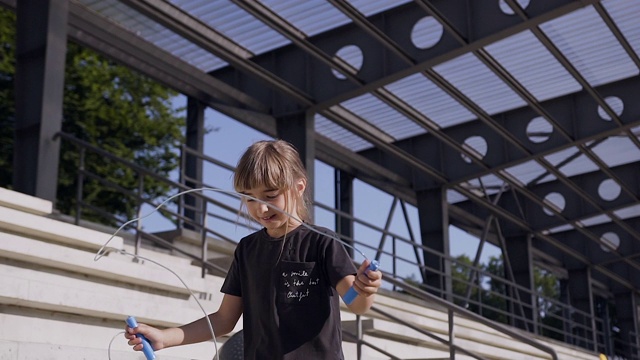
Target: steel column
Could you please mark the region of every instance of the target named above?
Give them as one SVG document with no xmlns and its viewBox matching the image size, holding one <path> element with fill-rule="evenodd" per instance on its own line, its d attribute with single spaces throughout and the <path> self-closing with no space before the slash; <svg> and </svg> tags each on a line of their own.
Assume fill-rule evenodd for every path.
<svg viewBox="0 0 640 360">
<path fill-rule="evenodd" d="M 591 321 L 584 327 L 573 327 L 572 332 L 576 339 L 576 345 L 596 351 L 595 345 L 596 343 L 596 330 L 594 316 L 593 290 L 592 287 L 591 270 L 588 268 L 574 269 L 569 271 L 569 277 L 568 288 L 571 306 L 590 315 Z"/>
<path fill-rule="evenodd" d="M 423 245 L 440 253 L 445 254 L 445 258 L 449 256 L 450 252 L 449 242 L 448 219 L 446 201 L 446 188 L 437 188 L 435 189 L 420 191 L 417 194 L 418 211 L 421 236 Z M 423 250 L 425 268 L 425 283 L 428 287 L 428 290 L 437 294 L 437 295 L 452 301 L 451 266 L 450 262 L 439 256 Z"/>
<path fill-rule="evenodd" d="M 314 196 L 314 179 L 315 143 L 314 119 L 311 113 L 300 112 L 276 118 L 277 137 L 287 141 L 294 145 L 299 153 L 307 172 L 308 180 L 306 190 L 311 200 Z M 313 218 L 313 208 L 309 207 L 310 217 Z"/>
<path fill-rule="evenodd" d="M 204 114 L 206 107 L 202 102 L 192 97 L 188 97 L 187 102 L 186 133 L 186 146 L 202 155 L 204 148 Z M 187 152 L 184 172 L 186 176 L 184 183 L 187 187 L 194 188 L 201 187 L 203 179 L 203 159 Z M 204 217 L 202 206 L 202 200 L 188 194 L 184 199 L 186 206 L 184 210 L 184 216 L 192 221 L 196 224 L 202 225 Z M 186 224 L 185 227 L 193 229 L 195 227 Z"/>
<path fill-rule="evenodd" d="M 353 181 L 354 177 L 350 174 L 338 169 L 334 169 L 335 193 L 335 207 L 338 212 L 335 216 L 336 228 L 336 232 L 344 239 L 352 244 L 354 244 L 352 240 L 354 235 L 354 222 L 351 217 L 353 217 L 353 206 L 354 202 L 353 189 Z M 346 246 L 346 249 L 353 258 L 354 255 L 354 250 Z M 350 217 L 347 217 L 340 215 L 342 213 L 348 214 Z"/>
<path fill-rule="evenodd" d="M 519 328 L 535 333 L 537 320 L 536 305 L 535 298 L 531 295 L 535 293 L 534 284 L 533 259 L 531 241 L 530 235 L 526 234 L 518 236 L 509 236 L 505 238 L 504 250 L 504 261 L 505 277 L 525 289 L 515 288 L 511 289 L 512 295 L 510 300 L 512 313 L 518 316 L 511 318 L 512 325 Z M 514 303 L 517 301 L 521 303 Z"/>
<path fill-rule="evenodd" d="M 637 295 L 633 292 L 616 293 L 614 298 L 616 311 L 615 325 L 618 335 L 613 335 L 618 337 L 620 343 L 614 343 L 614 347 L 619 354 L 629 359 L 638 358 L 637 348 L 632 348 L 630 344 L 638 345 L 638 314 L 637 310 L 638 306 L 638 300 Z"/>
<path fill-rule="evenodd" d="M 15 77 L 16 109 L 13 186 L 18 191 L 51 201 L 55 204 L 56 199 L 60 142 L 54 139 L 54 135 L 61 130 L 63 111 L 63 100 L 67 34 L 68 0 L 20 0 L 17 5 L 16 73 Z"/>
</svg>

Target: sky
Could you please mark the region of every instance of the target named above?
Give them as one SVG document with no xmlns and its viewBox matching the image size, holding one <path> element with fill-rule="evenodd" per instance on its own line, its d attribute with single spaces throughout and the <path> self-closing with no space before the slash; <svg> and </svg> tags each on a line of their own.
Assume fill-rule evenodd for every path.
<svg viewBox="0 0 640 360">
<path fill-rule="evenodd" d="M 204 154 L 233 166 L 248 146 L 256 141 L 271 138 L 266 135 L 251 128 L 208 107 L 205 113 L 205 128 L 209 129 L 204 142 Z M 354 181 L 354 216 L 380 228 L 384 228 L 393 202 L 393 197 L 359 180 Z M 316 159 L 315 166 L 315 184 L 314 201 L 333 208 L 334 200 L 334 168 Z M 363 261 L 362 254 L 368 258 L 374 258 L 383 234 L 378 231 L 357 223 L 354 227 L 354 239 L 364 245 L 356 245 L 356 261 Z M 479 241 L 477 238 L 451 225 L 449 232 L 452 256 L 467 255 L 471 260 L 475 257 Z M 209 163 L 203 165 L 205 186 L 232 192 L 232 172 Z M 417 277 L 418 268 L 409 264 L 409 260 L 415 262 L 415 254 L 411 246 L 402 241 L 396 241 L 396 253 L 407 261 L 400 261 L 395 265 L 399 277 Z M 236 241 L 252 231 L 234 222 L 208 218 L 207 226 Z M 142 211 L 142 226 L 145 231 L 150 232 L 169 230 L 173 228 L 172 224 L 157 213 L 152 206 L 146 206 Z M 389 229 L 393 234 L 405 239 L 410 239 L 410 234 L 399 203 L 395 208 Z M 202 193 L 238 210 L 240 205 L 238 196 L 204 189 Z M 332 213 L 323 209 L 315 207 L 314 224 L 334 229 L 334 217 Z M 420 237 L 417 209 L 407 203 L 408 220 L 414 237 Z M 491 256 L 499 256 L 499 248 L 487 243 L 484 247 L 480 262 L 486 263 Z M 386 265 L 390 267 L 391 257 L 383 255 L 380 259 L 382 271 Z M 386 237 L 384 250 L 393 252 L 391 237 Z M 186 100 L 183 95 L 174 100 L 175 106 L 182 106 Z M 245 220 L 235 219 L 243 224 Z M 332 184 L 325 187 L 319 184 Z M 216 212 L 212 207 L 209 212 Z"/>
</svg>

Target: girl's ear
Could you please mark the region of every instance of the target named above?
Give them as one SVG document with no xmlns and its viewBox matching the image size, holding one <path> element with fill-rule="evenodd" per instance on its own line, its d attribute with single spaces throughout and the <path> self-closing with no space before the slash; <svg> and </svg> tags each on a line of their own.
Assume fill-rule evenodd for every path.
<svg viewBox="0 0 640 360">
<path fill-rule="evenodd" d="M 306 180 L 302 178 L 303 179 L 299 179 L 296 183 L 296 189 L 299 195 L 301 198 L 306 188 Z"/>
</svg>

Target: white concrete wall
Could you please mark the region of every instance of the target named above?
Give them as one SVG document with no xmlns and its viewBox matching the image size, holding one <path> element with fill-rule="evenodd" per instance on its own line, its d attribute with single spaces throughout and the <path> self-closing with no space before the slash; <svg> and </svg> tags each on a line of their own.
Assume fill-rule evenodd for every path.
<svg viewBox="0 0 640 360">
<path fill-rule="evenodd" d="M 14 360 L 39 359 L 108 359 L 110 346 L 112 359 L 145 359 L 140 353 L 132 351 L 121 333 L 127 316 L 134 315 L 139 321 L 162 327 L 179 325 L 195 320 L 216 309 L 221 299 L 219 291 L 223 279 L 214 276 L 201 277 L 201 269 L 191 265 L 190 260 L 143 249 L 140 255 L 165 265 L 178 274 L 199 299 L 205 313 L 179 279 L 169 271 L 150 261 L 134 261 L 134 257 L 118 252 L 112 252 L 96 261 L 94 256 L 104 243 L 117 250 L 133 252 L 130 246 L 125 245 L 121 237 L 73 225 L 47 217 L 51 212 L 51 203 L 2 189 L 0 193 L 0 359 Z M 161 359 L 209 359 L 221 343 L 208 342 L 175 349 L 163 349 Z"/>
</svg>

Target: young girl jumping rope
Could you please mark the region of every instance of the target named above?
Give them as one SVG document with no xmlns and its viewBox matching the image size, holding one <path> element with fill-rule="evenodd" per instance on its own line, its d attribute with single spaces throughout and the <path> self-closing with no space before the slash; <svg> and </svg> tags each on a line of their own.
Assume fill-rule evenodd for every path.
<svg viewBox="0 0 640 360">
<path fill-rule="evenodd" d="M 248 148 L 238 162 L 233 181 L 235 191 L 244 195 L 242 202 L 250 216 L 264 227 L 260 230 L 243 238 L 235 250 L 234 259 L 221 289 L 224 294 L 219 310 L 208 316 L 217 337 L 231 332 L 243 314 L 244 358 L 249 359 L 343 359 L 339 296 L 344 296 L 352 285 L 359 295 L 348 307 L 355 314 L 364 314 L 373 304 L 374 296 L 381 284 L 382 272 L 367 270 L 370 260 L 365 260 L 357 271 L 343 245 L 335 239 L 336 235 L 328 229 L 309 224 L 308 200 L 306 195 L 307 175 L 298 153 L 292 145 L 282 140 L 256 142 Z M 142 351 L 141 339 L 134 335 L 140 333 L 150 341 L 154 350 L 211 340 L 207 318 L 203 318 L 182 326 L 161 330 L 141 323 L 135 329 L 127 326 L 125 336 L 135 351 Z"/>
</svg>

